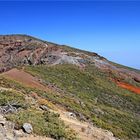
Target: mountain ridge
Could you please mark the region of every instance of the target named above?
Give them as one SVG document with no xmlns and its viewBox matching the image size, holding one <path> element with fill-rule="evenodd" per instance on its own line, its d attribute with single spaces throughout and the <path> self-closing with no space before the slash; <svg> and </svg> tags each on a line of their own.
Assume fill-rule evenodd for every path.
<svg viewBox="0 0 140 140">
<path fill-rule="evenodd" d="M 0 36 L 0 46 L 4 48 L 3 49 L 6 49 L 5 54 L 9 55 L 11 53 L 15 51 L 16 51 L 16 55 L 21 52 L 22 55 L 22 51 L 27 50 L 35 51 L 39 48 L 43 49 L 39 51 L 44 51 L 42 52 L 44 53 L 48 53 L 48 55 L 52 53 L 52 54 L 56 52 L 57 53 L 61 54 L 66 57 L 66 55 L 61 53 L 66 53 L 68 48 L 68 51 L 72 51 L 73 50 L 73 48 L 68 47 L 64 45 L 60 45 L 44 41 L 41 40 L 27 35 L 8 35 L 4 36 Z M 28 54 L 27 53 L 21 58 L 22 60 L 24 56 L 24 59 L 23 61 L 28 61 L 26 62 L 21 62 L 21 59 L 19 63 L 31 63 L 36 64 L 47 63 L 44 58 L 49 56 L 43 56 L 45 54 L 41 54 L 39 55 L 43 55 L 38 57 L 41 57 L 37 59 L 40 59 L 35 62 L 31 62 L 30 58 L 26 58 Z M 90 54 L 101 58 L 98 54 L 80 50 L 78 49 L 74 49 L 76 51 L 78 51 Z M 78 61 L 76 59 L 74 60 L 71 56 L 71 58 L 74 64 L 74 61 Z M 58 55 L 54 54 L 54 57 L 61 57 Z M 13 57 L 12 55 L 8 57 L 12 57 L 12 59 L 13 59 L 14 55 Z M 64 61 L 65 58 L 62 58 L 62 61 Z M 37 47 L 35 49 L 33 46 L 33 45 Z M 1 55 L 1 60 L 2 58 L 2 53 Z M 16 60 L 13 60 L 11 62 L 12 64 L 12 62 Z M 36 52 L 33 54 L 36 55 Z M 60 63 L 62 62 L 58 62 L 56 63 Z M 38 52 L 38 53 L 39 54 L 41 52 Z M 2 49 L 0 50 L 2 51 Z M 30 57 L 32 57 L 31 55 Z M 49 61 L 48 63 L 50 63 Z M 44 60 L 41 60 L 42 59 Z M 43 62 L 44 61 L 46 62 Z M 77 63 L 78 65 L 78 62 Z"/>
<path fill-rule="evenodd" d="M 113 71 L 120 73 L 122 74 L 120 75 L 125 75 L 125 74 L 130 76 L 135 80 L 139 82 L 140 81 L 140 77 L 138 71 L 138 70 L 132 71 L 126 67 L 120 67 L 120 65 L 116 65 L 105 58 L 101 56 L 96 53 L 73 48 L 65 45 L 60 45 L 41 40 L 28 35 L 9 35 L 3 36 L 4 35 L 0 36 L 0 60 L 1 66 L 0 70 L 1 72 L 11 68 L 15 66 L 24 65 L 37 65 L 42 64 L 46 65 L 67 64 L 74 64 L 82 68 L 88 64 L 94 65 L 100 68 L 101 69 L 107 70 L 112 72 Z"/>
<path fill-rule="evenodd" d="M 108 140 L 117 139 L 116 137 L 122 140 L 135 140 L 140 138 L 139 132 L 140 130 L 140 118 L 139 120 L 140 112 L 140 75 L 139 71 L 112 62 L 94 52 L 90 52 L 77 49 L 64 45 L 60 45 L 42 40 L 26 35 L 9 35 L 3 36 L 0 36 L 0 93 L 0 106 L 3 107 L 7 101 L 10 102 L 14 100 L 19 102 L 17 106 L 20 108 L 17 113 L 10 114 L 6 114 L 6 118 L 16 124 L 21 129 L 23 123 L 30 122 L 33 126 L 35 134 L 48 136 L 57 139 L 65 138 L 69 140 L 74 140 L 75 138 L 75 133 L 71 133 L 73 138 L 67 134 L 67 129 L 60 120 L 56 122 L 54 119 L 60 119 L 57 115 L 52 114 L 48 111 L 41 110 L 45 108 L 58 112 L 63 119 L 65 113 L 72 114 L 75 120 L 80 122 L 83 121 L 92 126 L 89 136 L 87 134 L 88 128 L 82 128 L 83 124 L 77 128 L 75 123 L 70 125 L 79 134 L 80 138 L 92 140 L 93 139 L 99 140 L 103 139 Z M 91 130 L 96 129 L 96 134 Z M 50 126 L 51 131 L 45 125 Z M 64 128 L 59 129 L 61 124 Z M 9 94 L 13 94 L 15 96 L 9 96 Z M 97 129 L 94 127 L 99 127 L 102 129 Z M 109 131 L 104 133 L 104 129 Z M 40 119 L 41 123 L 36 120 Z M 61 110 L 57 110 L 58 107 Z M 26 116 L 27 113 L 29 117 Z M 72 122 L 76 121 L 71 120 Z"/>
</svg>

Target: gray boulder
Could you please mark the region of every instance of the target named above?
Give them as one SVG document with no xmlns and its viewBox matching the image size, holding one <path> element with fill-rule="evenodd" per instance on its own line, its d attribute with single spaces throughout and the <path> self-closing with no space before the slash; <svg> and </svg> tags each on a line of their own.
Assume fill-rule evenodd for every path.
<svg viewBox="0 0 140 140">
<path fill-rule="evenodd" d="M 27 133 L 29 134 L 32 133 L 33 129 L 32 125 L 29 123 L 24 123 L 23 126 L 23 130 Z"/>
</svg>

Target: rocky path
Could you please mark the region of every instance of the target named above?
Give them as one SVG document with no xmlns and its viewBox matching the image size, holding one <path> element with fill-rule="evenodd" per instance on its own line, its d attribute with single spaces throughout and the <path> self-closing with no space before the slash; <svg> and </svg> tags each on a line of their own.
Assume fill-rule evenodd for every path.
<svg viewBox="0 0 140 140">
<path fill-rule="evenodd" d="M 64 122 L 67 125 L 76 132 L 77 132 L 78 136 L 81 140 L 118 140 L 118 139 L 114 137 L 112 133 L 106 130 L 101 129 L 91 125 L 90 123 L 86 122 L 80 122 L 80 121 L 76 119 L 76 116 L 74 117 L 69 114 L 73 112 L 68 112 L 64 109 L 61 108 L 57 106 L 55 112 L 54 110 L 50 110 L 52 111 L 60 114 L 60 117 Z M 11 127 L 13 127 L 12 124 L 8 125 L 6 124 L 10 122 L 7 122 L 1 115 L 0 122 L 4 121 L 7 123 L 0 123 L 0 138 L 3 138 L 1 140 L 52 140 L 52 139 L 44 137 L 35 136 L 26 134 L 20 130 L 21 131 L 16 131 Z M 29 85 L 32 87 L 37 88 L 41 90 L 47 90 L 47 88 L 45 87 L 37 80 L 31 75 L 27 73 L 22 70 L 13 69 L 3 74 L 6 76 L 13 79 L 18 82 L 21 82 L 22 84 Z M 10 89 L 2 88 L 1 86 L 1 90 L 12 90 Z M 39 97 L 35 100 L 39 100 L 43 98 Z M 44 98 L 43 100 L 45 100 Z"/>
<path fill-rule="evenodd" d="M 60 117 L 65 123 L 67 125 L 76 132 L 77 132 L 78 136 L 80 139 L 81 140 L 119 140 L 119 139 L 114 137 L 112 132 L 98 128 L 94 126 L 87 122 L 81 122 L 74 117 L 69 115 L 72 113 L 71 112 L 67 112 L 62 110 L 57 109 L 56 113 L 59 113 L 60 115 Z"/>
</svg>

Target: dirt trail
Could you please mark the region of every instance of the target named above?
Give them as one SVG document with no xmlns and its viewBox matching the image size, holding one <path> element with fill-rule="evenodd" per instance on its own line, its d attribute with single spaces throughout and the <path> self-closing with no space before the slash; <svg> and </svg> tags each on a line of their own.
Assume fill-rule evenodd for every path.
<svg viewBox="0 0 140 140">
<path fill-rule="evenodd" d="M 81 122 L 75 118 L 69 116 L 69 113 L 71 113 L 63 110 L 60 110 L 58 106 L 57 111 L 54 112 L 61 114 L 60 115 L 60 117 L 65 123 L 67 125 L 77 133 L 79 138 L 81 139 L 79 140 L 117 140 L 113 135 L 112 133 L 106 130 L 104 130 L 100 128 L 95 127 L 89 123 L 87 122 Z"/>
<path fill-rule="evenodd" d="M 117 85 L 123 88 L 133 92 L 137 94 L 140 94 L 140 88 L 134 86 L 123 82 L 117 82 Z"/>
<path fill-rule="evenodd" d="M 73 112 L 68 112 L 64 107 L 60 106 L 57 104 L 58 105 L 53 104 L 49 101 L 46 99 L 44 99 L 39 96 L 35 99 L 38 100 L 37 104 L 38 102 L 42 100 L 43 100 L 47 102 L 47 104 L 52 104 L 53 109 L 48 109 L 51 111 L 55 113 L 61 114 L 60 115 L 60 119 L 63 120 L 66 125 L 67 125 L 77 133 L 78 135 L 79 140 L 118 140 L 120 139 L 116 139 L 111 132 L 100 128 L 98 128 L 87 122 L 82 122 L 80 121 L 75 117 L 70 116 L 70 114 Z M 37 140 L 49 140 L 47 139 L 34 139 Z M 33 98 L 32 95 L 31 98 Z M 39 105 L 40 104 L 36 105 L 39 106 Z"/>
<path fill-rule="evenodd" d="M 53 140 L 55 139 L 45 137 L 37 136 L 29 135 L 26 137 L 22 137 L 18 140 Z"/>
<path fill-rule="evenodd" d="M 81 122 L 79 121 L 75 118 L 70 117 L 69 114 L 70 112 L 65 111 L 67 110 L 60 109 L 57 105 L 57 110 L 52 110 L 52 111 L 60 114 L 60 117 L 64 122 L 67 125 L 76 132 L 81 140 L 116 140 L 116 139 L 111 132 L 104 130 L 100 128 L 94 127 L 90 124 L 86 122 Z M 25 72 L 24 71 L 24 70 L 13 69 L 9 71 L 2 74 L 3 75 L 8 77 L 9 78 L 19 82 L 25 85 L 30 87 L 35 88 L 46 91 L 51 90 L 47 87 L 46 87 L 40 83 L 39 82 L 36 78 L 29 74 Z M 43 137 L 28 135 L 30 136 L 26 137 L 20 138 L 20 140 L 51 140 L 53 139 Z M 40 98 L 42 97 L 38 97 L 38 100 L 42 99 Z"/>
</svg>

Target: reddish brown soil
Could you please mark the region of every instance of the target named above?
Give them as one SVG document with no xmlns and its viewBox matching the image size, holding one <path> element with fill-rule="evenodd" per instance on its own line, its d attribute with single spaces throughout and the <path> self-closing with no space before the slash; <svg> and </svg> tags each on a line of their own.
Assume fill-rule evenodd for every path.
<svg viewBox="0 0 140 140">
<path fill-rule="evenodd" d="M 117 85 L 123 88 L 133 92 L 137 94 L 140 94 L 140 88 L 134 86 L 127 83 L 122 82 L 118 81 L 117 82 L 116 81 Z"/>
<path fill-rule="evenodd" d="M 31 75 L 27 73 L 22 70 L 19 70 L 15 68 L 16 69 L 13 69 L 2 74 L 4 75 L 11 79 L 12 79 L 23 84 L 32 88 L 35 88 L 46 91 L 49 90 L 48 88 L 40 83 L 39 82 L 37 79 L 38 78 L 36 78 Z"/>
</svg>

